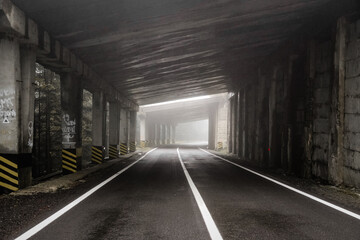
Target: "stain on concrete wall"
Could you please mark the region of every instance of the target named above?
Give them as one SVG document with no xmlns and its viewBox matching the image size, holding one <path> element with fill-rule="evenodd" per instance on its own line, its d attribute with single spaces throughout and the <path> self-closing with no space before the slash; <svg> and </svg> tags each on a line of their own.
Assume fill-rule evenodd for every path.
<svg viewBox="0 0 360 240">
<path fill-rule="evenodd" d="M 332 75 L 334 43 L 330 41 L 318 43 L 316 47 L 315 64 L 315 77 L 313 85 L 314 90 L 313 95 L 314 100 L 313 105 L 313 142 L 312 165 L 312 174 L 323 179 L 328 179 L 328 165 L 330 141 L 330 102 L 331 88 L 330 84 L 332 80 Z"/>
</svg>

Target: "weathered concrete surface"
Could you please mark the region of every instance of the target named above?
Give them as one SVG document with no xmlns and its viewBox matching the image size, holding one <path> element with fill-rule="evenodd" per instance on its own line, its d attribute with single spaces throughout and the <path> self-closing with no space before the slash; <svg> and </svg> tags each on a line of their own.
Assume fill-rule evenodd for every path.
<svg viewBox="0 0 360 240">
<path fill-rule="evenodd" d="M 102 92 L 94 92 L 93 95 L 93 99 L 92 120 L 93 122 L 92 126 L 93 146 L 104 146 L 105 142 L 103 140 L 103 136 L 105 133 L 104 129 L 105 121 L 105 108 L 104 103 L 105 101 L 104 96 Z"/>
<path fill-rule="evenodd" d="M 243 120 L 245 125 L 244 158 L 259 166 L 268 166 L 274 168 L 281 168 L 285 171 L 306 177 L 315 177 L 337 185 L 341 184 L 359 187 L 360 181 L 360 73 L 359 69 L 360 55 L 360 20 L 342 17 L 332 23 L 332 27 L 328 28 L 327 33 L 316 35 L 303 34 L 295 40 L 291 40 L 265 61 L 270 65 L 259 67 L 258 77 L 238 91 L 245 94 L 244 106 L 240 118 L 231 120 L 241 125 Z M 268 143 L 269 154 L 262 152 Z M 233 129 L 229 141 L 235 141 Z M 264 86 L 270 90 L 264 92 Z M 230 111 L 237 111 L 233 107 Z M 232 117 L 237 115 L 231 112 Z M 268 140 L 263 138 L 269 136 Z"/>
<path fill-rule="evenodd" d="M 83 93 L 81 79 L 71 74 L 63 74 L 61 77 L 61 92 L 62 122 L 62 144 L 64 149 L 74 149 L 82 147 L 82 103 Z"/>
<path fill-rule="evenodd" d="M 360 187 L 360 20 L 358 20 L 350 24 L 350 30 L 348 38 L 351 40 L 347 43 L 346 56 L 345 54 L 346 63 L 345 88 L 344 93 L 345 97 L 344 134 L 344 160 L 344 184 Z"/>
<path fill-rule="evenodd" d="M 119 145 L 120 141 L 120 104 L 119 104 L 115 102 L 110 102 L 109 105 L 109 112 L 110 110 L 109 117 L 110 115 L 109 124 L 109 141 L 110 145 Z"/>
<path fill-rule="evenodd" d="M 36 51 L 36 46 L 27 44 L 22 46 L 20 50 L 21 59 L 21 80 L 22 78 L 21 87 L 21 139 L 20 150 L 22 153 L 26 153 L 31 154 L 33 149 L 34 129 L 34 115 L 35 93 L 35 73 Z"/>
<path fill-rule="evenodd" d="M 20 58 L 20 53 L 19 44 L 17 40 L 11 36 L 1 35 L 0 38 L 0 90 L 0 153 L 7 154 L 19 154 L 20 135 L 20 131 L 19 127 L 20 123 L 20 97 L 19 99 L 20 87 L 19 80 L 21 79 Z"/>
<path fill-rule="evenodd" d="M 155 3 L 146 1 L 88 1 L 82 0 L 72 1 L 12 0 L 17 5 L 61 43 L 79 57 L 76 61 L 88 63 L 82 67 L 88 67 L 98 73 L 114 86 L 142 104 L 199 95 L 229 91 L 247 81 L 249 76 L 259 63 L 291 36 L 298 32 L 305 23 L 339 15 L 339 13 L 352 9 L 357 0 L 338 1 L 332 0 L 311 0 L 239 1 L 235 0 L 206 2 L 189 0 L 178 2 L 162 0 Z"/>
</svg>

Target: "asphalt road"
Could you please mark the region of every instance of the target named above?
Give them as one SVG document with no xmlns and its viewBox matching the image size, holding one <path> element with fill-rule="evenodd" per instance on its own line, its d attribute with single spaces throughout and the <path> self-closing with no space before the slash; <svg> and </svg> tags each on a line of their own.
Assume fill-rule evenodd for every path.
<svg viewBox="0 0 360 240">
<path fill-rule="evenodd" d="M 31 239 L 210 239 L 210 235 L 181 165 L 176 148 L 162 148 L 154 151 L 141 160 L 34 235 Z M 298 194 L 210 155 L 198 149 L 192 148 L 180 148 L 180 153 L 185 166 L 207 207 L 223 239 L 360 239 L 360 221 L 315 201 Z"/>
</svg>

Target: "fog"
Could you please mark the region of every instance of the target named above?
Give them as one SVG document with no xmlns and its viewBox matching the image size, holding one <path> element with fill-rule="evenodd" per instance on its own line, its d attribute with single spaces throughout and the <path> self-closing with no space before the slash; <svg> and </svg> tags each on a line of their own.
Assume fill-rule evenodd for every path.
<svg viewBox="0 0 360 240">
<path fill-rule="evenodd" d="M 175 137 L 176 143 L 185 144 L 196 144 L 207 145 L 208 143 L 208 121 L 207 119 L 205 120 L 197 121 L 185 123 L 179 123 L 176 127 L 176 132 Z"/>
<path fill-rule="evenodd" d="M 209 145 L 209 141 L 213 146 L 216 141 L 225 142 L 221 139 L 216 138 L 214 133 L 218 131 L 217 121 L 218 117 L 217 113 L 218 109 L 222 109 L 228 97 L 228 93 L 223 94 L 209 95 L 185 99 L 180 99 L 172 101 L 157 103 L 141 106 L 138 114 L 139 122 L 139 142 L 148 143 L 153 146 L 158 146 L 164 144 L 175 144 Z M 226 126 L 219 129 L 226 131 Z M 219 117 L 220 123 L 222 123 L 222 116 Z M 226 117 L 228 113 L 224 112 L 223 115 Z M 226 132 L 222 135 L 227 136 Z"/>
</svg>

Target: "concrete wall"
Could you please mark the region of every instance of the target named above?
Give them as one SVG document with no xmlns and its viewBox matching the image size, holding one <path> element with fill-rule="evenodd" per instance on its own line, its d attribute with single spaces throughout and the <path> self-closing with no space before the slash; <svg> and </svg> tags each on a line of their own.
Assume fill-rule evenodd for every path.
<svg viewBox="0 0 360 240">
<path fill-rule="evenodd" d="M 330 149 L 330 127 L 331 107 L 330 103 L 331 89 L 331 82 L 333 78 L 332 74 L 334 46 L 333 42 L 329 41 L 319 43 L 316 45 L 315 64 L 315 76 L 313 86 L 314 91 L 313 114 L 313 142 L 312 165 L 312 174 L 326 180 L 328 177 L 328 162 Z"/>
<path fill-rule="evenodd" d="M 345 60 L 346 73 L 345 78 L 345 116 L 344 151 L 345 160 L 344 163 L 344 183 L 347 185 L 352 185 L 360 187 L 360 20 L 350 24 Z"/>
<path fill-rule="evenodd" d="M 238 117 L 234 106 L 230 107 L 230 117 L 228 135 L 228 142 L 234 145 L 228 149 L 233 153 L 257 166 L 275 168 L 304 177 L 312 177 L 321 179 L 337 185 L 342 184 L 360 187 L 360 20 L 341 17 L 319 33 L 305 33 L 290 40 L 264 61 L 246 84 L 239 84 L 240 88 L 234 90 L 235 95 L 239 94 L 239 102 Z M 235 129 L 240 129 L 237 136 Z"/>
</svg>

